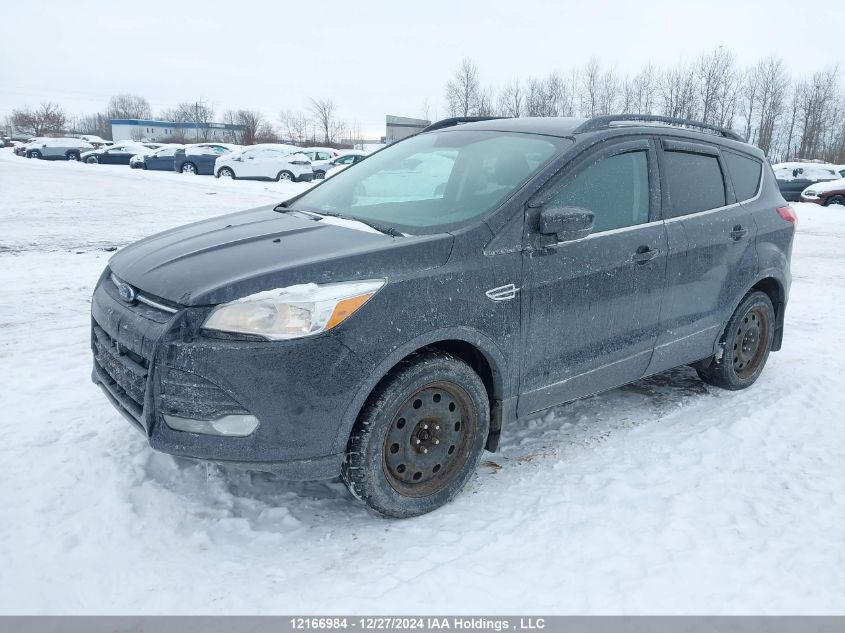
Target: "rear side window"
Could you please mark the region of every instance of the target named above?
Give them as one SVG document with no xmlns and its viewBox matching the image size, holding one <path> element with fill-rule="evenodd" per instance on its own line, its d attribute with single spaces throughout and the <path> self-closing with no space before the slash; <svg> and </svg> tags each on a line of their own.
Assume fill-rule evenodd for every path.
<svg viewBox="0 0 845 633">
<path fill-rule="evenodd" d="M 605 231 L 644 223 L 648 221 L 649 213 L 649 189 L 647 151 L 634 151 L 604 158 L 582 170 L 559 190 L 554 195 L 545 206 L 580 207 L 593 212 L 595 216 L 593 232 Z"/>
<path fill-rule="evenodd" d="M 738 201 L 744 201 L 754 197 L 758 191 L 762 170 L 762 166 L 760 162 L 752 158 L 729 152 L 724 152 L 723 155 L 732 180 Z"/>
<path fill-rule="evenodd" d="M 726 199 L 724 179 L 717 156 L 679 151 L 665 151 L 664 156 L 664 165 L 669 197 L 669 208 L 663 216 L 670 218 L 726 206 Z"/>
</svg>

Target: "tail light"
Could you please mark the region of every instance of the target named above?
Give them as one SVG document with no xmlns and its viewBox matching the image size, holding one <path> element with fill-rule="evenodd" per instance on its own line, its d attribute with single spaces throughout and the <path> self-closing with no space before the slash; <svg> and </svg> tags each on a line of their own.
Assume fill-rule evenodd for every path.
<svg viewBox="0 0 845 633">
<path fill-rule="evenodd" d="M 797 223 L 797 217 L 794 210 L 791 206 L 787 205 L 776 208 L 776 211 L 781 218 L 786 221 L 794 225 Z"/>
</svg>

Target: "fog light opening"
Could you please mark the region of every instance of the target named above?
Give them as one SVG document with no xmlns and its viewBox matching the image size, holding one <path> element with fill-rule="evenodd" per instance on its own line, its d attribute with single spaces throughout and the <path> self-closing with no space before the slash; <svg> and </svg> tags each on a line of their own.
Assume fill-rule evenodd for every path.
<svg viewBox="0 0 845 633">
<path fill-rule="evenodd" d="M 191 419 L 167 414 L 163 414 L 164 422 L 173 430 L 200 434 L 235 437 L 244 437 L 253 433 L 258 426 L 259 422 L 255 416 L 247 414 L 236 414 L 226 415 L 214 420 Z"/>
</svg>

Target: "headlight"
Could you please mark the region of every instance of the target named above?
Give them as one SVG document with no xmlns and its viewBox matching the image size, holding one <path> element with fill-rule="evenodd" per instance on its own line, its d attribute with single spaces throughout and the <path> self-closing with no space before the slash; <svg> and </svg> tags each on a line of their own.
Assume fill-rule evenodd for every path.
<svg viewBox="0 0 845 633">
<path fill-rule="evenodd" d="M 331 329 L 342 322 L 361 307 L 385 284 L 386 280 L 378 279 L 343 283 L 298 285 L 254 294 L 216 307 L 203 324 L 203 329 L 235 333 L 253 334 L 271 340 L 281 340 L 298 338 L 315 334 Z"/>
</svg>

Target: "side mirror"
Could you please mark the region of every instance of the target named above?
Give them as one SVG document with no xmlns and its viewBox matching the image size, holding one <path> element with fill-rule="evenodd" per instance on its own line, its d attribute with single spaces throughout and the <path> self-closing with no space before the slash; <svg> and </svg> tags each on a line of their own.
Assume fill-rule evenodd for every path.
<svg viewBox="0 0 845 633">
<path fill-rule="evenodd" d="M 540 210 L 539 229 L 543 235 L 556 235 L 559 241 L 569 241 L 584 238 L 592 232 L 594 224 L 594 214 L 589 210 L 577 207 L 547 207 Z"/>
</svg>

